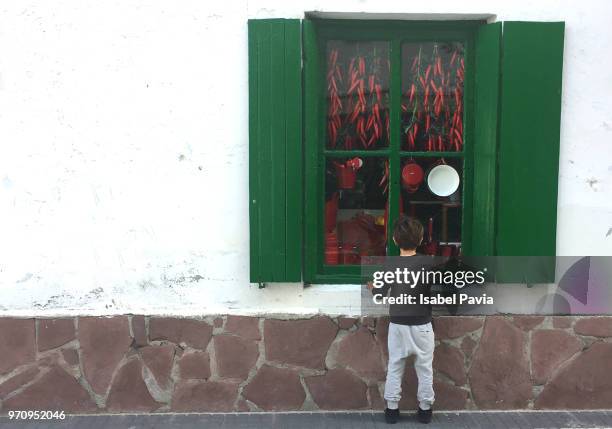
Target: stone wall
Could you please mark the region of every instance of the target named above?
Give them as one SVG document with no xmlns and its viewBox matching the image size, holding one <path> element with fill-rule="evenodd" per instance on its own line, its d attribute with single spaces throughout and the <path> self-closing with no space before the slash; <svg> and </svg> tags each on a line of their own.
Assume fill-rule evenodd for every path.
<svg viewBox="0 0 612 429">
<path fill-rule="evenodd" d="M 87 317 L 56 319 L 0 319 L 0 404 L 2 412 L 20 409 L 61 409 L 67 412 L 149 412 L 317 410 L 378 409 L 383 408 L 382 391 L 385 376 L 387 319 L 319 317 L 289 320 L 238 316 L 207 317 L 199 320 L 133 316 Z M 612 317 L 552 317 L 534 316 L 506 317 L 436 317 L 435 389 L 437 409 L 581 409 L 612 408 Z M 408 365 L 404 382 L 403 408 L 415 408 L 416 379 L 414 370 Z"/>
</svg>

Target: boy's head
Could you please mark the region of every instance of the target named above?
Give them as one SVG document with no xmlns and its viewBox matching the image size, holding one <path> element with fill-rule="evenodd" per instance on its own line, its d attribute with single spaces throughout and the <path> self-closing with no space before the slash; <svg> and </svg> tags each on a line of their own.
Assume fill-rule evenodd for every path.
<svg viewBox="0 0 612 429">
<path fill-rule="evenodd" d="M 395 221 L 393 232 L 393 239 L 400 249 L 405 250 L 415 250 L 421 243 L 423 239 L 424 229 L 420 221 L 415 218 L 402 215 Z"/>
</svg>

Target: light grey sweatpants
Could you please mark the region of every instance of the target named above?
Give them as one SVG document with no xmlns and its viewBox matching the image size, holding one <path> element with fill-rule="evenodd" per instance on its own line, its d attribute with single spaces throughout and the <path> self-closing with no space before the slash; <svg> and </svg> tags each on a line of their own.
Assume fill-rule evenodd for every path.
<svg viewBox="0 0 612 429">
<path fill-rule="evenodd" d="M 417 398 L 421 409 L 425 410 L 430 409 L 434 401 L 432 361 L 435 345 L 434 334 L 431 323 L 420 325 L 403 325 L 390 323 L 388 337 L 389 360 L 384 393 L 384 397 L 387 402 L 387 407 L 391 409 L 397 409 L 401 396 L 401 385 L 407 357 L 415 353 L 416 357 L 414 365 L 418 379 L 418 385 Z"/>
</svg>

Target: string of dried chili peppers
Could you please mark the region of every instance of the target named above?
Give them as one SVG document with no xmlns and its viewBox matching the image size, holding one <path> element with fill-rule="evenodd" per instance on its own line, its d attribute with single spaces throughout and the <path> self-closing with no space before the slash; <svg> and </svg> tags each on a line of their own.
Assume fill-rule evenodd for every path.
<svg viewBox="0 0 612 429">
<path fill-rule="evenodd" d="M 388 142 L 389 130 L 388 95 L 383 89 L 385 78 L 388 74 L 390 65 L 388 61 L 384 62 L 382 57 L 376 55 L 375 48 L 370 55 L 357 55 L 348 59 L 348 64 L 343 74 L 343 66 L 347 59 L 339 59 L 339 49 L 331 49 L 328 58 L 327 84 L 328 96 L 328 147 L 336 148 L 339 144 L 343 144 L 343 148 L 349 150 L 354 149 L 357 144 L 366 149 L 384 145 L 385 138 Z"/>
<path fill-rule="evenodd" d="M 464 63 L 460 47 L 453 46 L 450 60 L 444 58 L 438 45 L 434 44 L 430 55 L 424 52 L 425 48 L 421 45 L 418 52 L 411 61 L 406 89 L 403 95 L 401 108 L 402 114 L 403 133 L 405 137 L 405 146 L 408 150 L 443 151 L 462 151 L 463 119 L 463 99 Z"/>
</svg>

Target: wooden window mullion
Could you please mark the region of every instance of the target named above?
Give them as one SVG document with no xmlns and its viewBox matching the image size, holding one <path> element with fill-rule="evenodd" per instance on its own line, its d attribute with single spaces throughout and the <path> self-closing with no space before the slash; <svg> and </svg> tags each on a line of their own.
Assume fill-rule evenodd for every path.
<svg viewBox="0 0 612 429">
<path fill-rule="evenodd" d="M 393 241 L 392 236 L 392 227 L 399 214 L 400 176 L 400 160 L 399 153 L 400 149 L 401 127 L 400 128 L 401 120 L 400 116 L 401 108 L 401 43 L 399 39 L 395 39 L 391 40 L 390 55 L 391 70 L 390 75 L 390 145 L 389 168 L 389 187 L 388 202 L 389 206 L 387 224 L 387 256 L 399 255 L 397 247 Z"/>
</svg>

